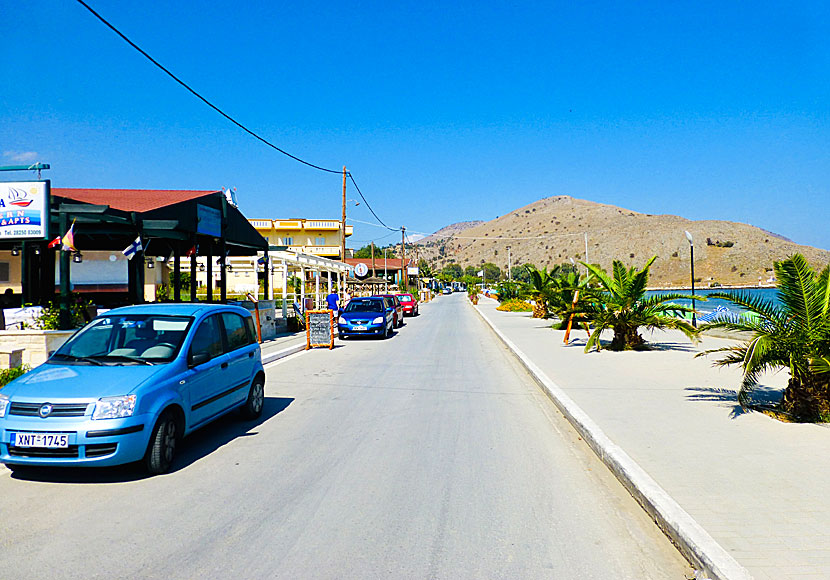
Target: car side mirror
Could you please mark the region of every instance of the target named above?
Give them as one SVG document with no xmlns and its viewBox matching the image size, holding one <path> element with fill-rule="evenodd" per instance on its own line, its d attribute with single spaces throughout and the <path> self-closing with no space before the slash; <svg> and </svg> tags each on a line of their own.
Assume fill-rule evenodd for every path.
<svg viewBox="0 0 830 580">
<path fill-rule="evenodd" d="M 212 359 L 210 353 L 203 351 L 195 353 L 191 353 L 188 360 L 188 367 L 192 368 L 198 366 L 207 362 Z"/>
</svg>

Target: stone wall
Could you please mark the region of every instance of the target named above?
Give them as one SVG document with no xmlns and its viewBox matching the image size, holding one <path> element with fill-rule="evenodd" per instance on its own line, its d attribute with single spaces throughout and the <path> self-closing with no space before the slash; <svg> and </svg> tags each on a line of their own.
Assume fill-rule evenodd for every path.
<svg viewBox="0 0 830 580">
<path fill-rule="evenodd" d="M 23 349 L 22 363 L 33 367 L 40 365 L 48 358 L 49 354 L 58 348 L 73 334 L 75 330 L 5 330 L 0 332 L 0 350 Z"/>
</svg>

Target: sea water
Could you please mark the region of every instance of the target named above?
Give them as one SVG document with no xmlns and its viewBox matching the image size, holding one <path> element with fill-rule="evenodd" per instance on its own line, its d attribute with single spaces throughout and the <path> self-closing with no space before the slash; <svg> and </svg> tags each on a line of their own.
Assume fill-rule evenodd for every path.
<svg viewBox="0 0 830 580">
<path fill-rule="evenodd" d="M 698 317 L 712 312 L 721 307 L 732 313 L 739 314 L 746 311 L 730 301 L 718 298 L 713 298 L 703 301 L 698 298 L 705 297 L 713 293 L 725 293 L 747 295 L 755 299 L 759 298 L 767 301 L 771 301 L 776 305 L 780 305 L 777 288 L 742 288 L 738 289 L 714 288 L 715 289 L 695 290 L 695 296 L 699 299 L 695 301 L 695 310 Z M 645 292 L 647 297 L 672 293 L 691 295 L 691 290 L 654 290 Z M 691 300 L 673 300 L 674 303 L 691 306 Z"/>
</svg>

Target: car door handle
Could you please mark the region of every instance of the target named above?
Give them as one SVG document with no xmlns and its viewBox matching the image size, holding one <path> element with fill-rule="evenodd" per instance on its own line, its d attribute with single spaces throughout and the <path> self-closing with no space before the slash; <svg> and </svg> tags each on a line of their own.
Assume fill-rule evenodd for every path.
<svg viewBox="0 0 830 580">
<path fill-rule="evenodd" d="M 221 368 L 223 369 L 228 368 L 229 364 L 228 362 L 225 362 L 221 364 Z"/>
</svg>

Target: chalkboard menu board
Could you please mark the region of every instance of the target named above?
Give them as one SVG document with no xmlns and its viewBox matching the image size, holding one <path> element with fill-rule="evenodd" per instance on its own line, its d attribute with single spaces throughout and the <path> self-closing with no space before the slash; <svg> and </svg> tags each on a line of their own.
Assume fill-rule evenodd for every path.
<svg viewBox="0 0 830 580">
<path fill-rule="evenodd" d="M 334 316 L 332 311 L 328 310 L 306 310 L 307 349 L 315 347 L 327 347 L 332 350 L 334 344 Z"/>
</svg>

